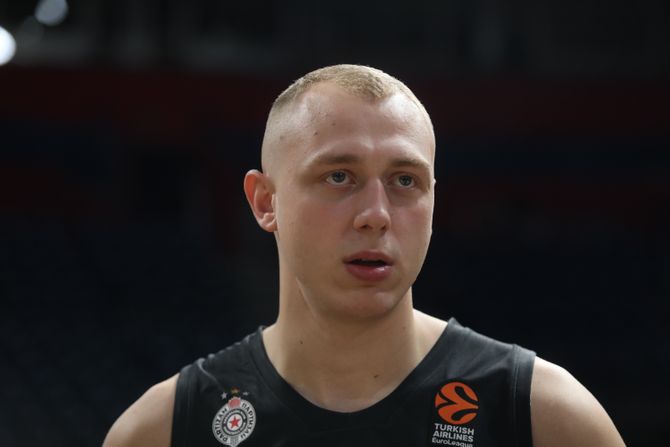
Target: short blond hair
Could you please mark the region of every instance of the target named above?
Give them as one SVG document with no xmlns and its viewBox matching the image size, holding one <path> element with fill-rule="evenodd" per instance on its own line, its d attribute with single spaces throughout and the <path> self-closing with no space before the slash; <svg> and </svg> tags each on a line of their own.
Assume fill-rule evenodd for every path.
<svg viewBox="0 0 670 447">
<path fill-rule="evenodd" d="M 348 93 L 366 100 L 373 101 L 381 100 L 398 93 L 404 94 L 418 109 L 425 118 L 432 133 L 433 131 L 432 123 L 425 108 L 411 90 L 403 83 L 396 78 L 378 69 L 363 65 L 341 64 L 321 68 L 313 71 L 295 81 L 276 98 L 271 108 L 267 121 L 261 152 L 261 162 L 263 170 L 267 170 L 271 163 L 273 142 L 276 129 L 284 122 L 283 115 L 284 110 L 297 102 L 301 96 L 314 86 L 321 83 L 333 84 Z"/>
<path fill-rule="evenodd" d="M 378 69 L 369 66 L 348 64 L 339 64 L 320 68 L 309 73 L 295 81 L 276 98 L 270 111 L 270 115 L 287 105 L 292 103 L 313 86 L 319 83 L 331 83 L 338 86 L 348 93 L 370 100 L 379 100 L 400 92 L 405 94 L 411 100 L 428 116 L 424 107 L 411 90 L 402 82 L 396 78 Z"/>
</svg>

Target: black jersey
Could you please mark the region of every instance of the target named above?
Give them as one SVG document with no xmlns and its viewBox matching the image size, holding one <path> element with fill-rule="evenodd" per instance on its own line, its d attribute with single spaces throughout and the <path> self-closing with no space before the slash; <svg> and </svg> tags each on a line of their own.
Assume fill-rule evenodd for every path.
<svg viewBox="0 0 670 447">
<path fill-rule="evenodd" d="M 276 447 L 311 446 L 315 447 L 436 446 L 480 447 L 497 446 L 532 446 L 530 419 L 530 387 L 535 354 L 521 347 L 496 341 L 462 326 L 452 318 L 440 338 L 422 361 L 392 393 L 369 408 L 351 413 L 329 411 L 310 403 L 291 387 L 273 367 L 265 351 L 260 330 L 228 348 L 183 368 L 177 384 L 172 434 L 172 447 L 215 447 L 223 445 L 249 447 Z"/>
</svg>

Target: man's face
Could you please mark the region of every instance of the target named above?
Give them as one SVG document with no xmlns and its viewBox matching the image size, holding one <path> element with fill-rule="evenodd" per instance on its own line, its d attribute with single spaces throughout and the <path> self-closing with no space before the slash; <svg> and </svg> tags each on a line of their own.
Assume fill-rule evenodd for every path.
<svg viewBox="0 0 670 447">
<path fill-rule="evenodd" d="M 374 103 L 349 94 L 334 85 L 320 84 L 311 88 L 284 115 L 286 125 L 278 141 L 276 162 L 269 174 L 275 186 L 273 201 L 277 227 L 276 234 L 280 260 L 282 291 L 305 301 L 309 309 L 323 316 L 349 320 L 379 317 L 394 309 L 398 303 L 410 297 L 410 289 L 424 261 L 430 240 L 434 198 L 434 136 L 426 118 L 409 98 L 400 93 Z"/>
</svg>

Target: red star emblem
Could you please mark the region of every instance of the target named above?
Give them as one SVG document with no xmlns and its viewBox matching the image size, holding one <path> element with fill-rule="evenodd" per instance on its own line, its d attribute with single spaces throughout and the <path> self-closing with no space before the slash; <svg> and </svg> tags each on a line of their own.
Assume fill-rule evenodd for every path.
<svg viewBox="0 0 670 447">
<path fill-rule="evenodd" d="M 241 421 L 241 419 L 236 416 L 234 416 L 229 422 L 230 428 L 238 428 L 239 424 Z"/>
</svg>

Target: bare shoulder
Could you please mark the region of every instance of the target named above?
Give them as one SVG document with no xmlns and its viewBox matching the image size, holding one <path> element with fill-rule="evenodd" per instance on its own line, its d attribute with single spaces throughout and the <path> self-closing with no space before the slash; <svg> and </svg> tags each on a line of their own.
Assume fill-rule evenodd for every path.
<svg viewBox="0 0 670 447">
<path fill-rule="evenodd" d="M 136 446 L 151 447 L 170 447 L 171 441 L 172 418 L 178 374 L 153 386 L 147 391 L 120 416 L 112 426 L 103 443 L 103 447 L 132 447 Z"/>
<path fill-rule="evenodd" d="M 535 364 L 531 387 L 531 422 L 534 447 L 574 446 L 603 447 L 616 447 L 625 445 L 612 421 L 604 409 L 591 393 L 565 369 L 537 357 Z"/>
</svg>

